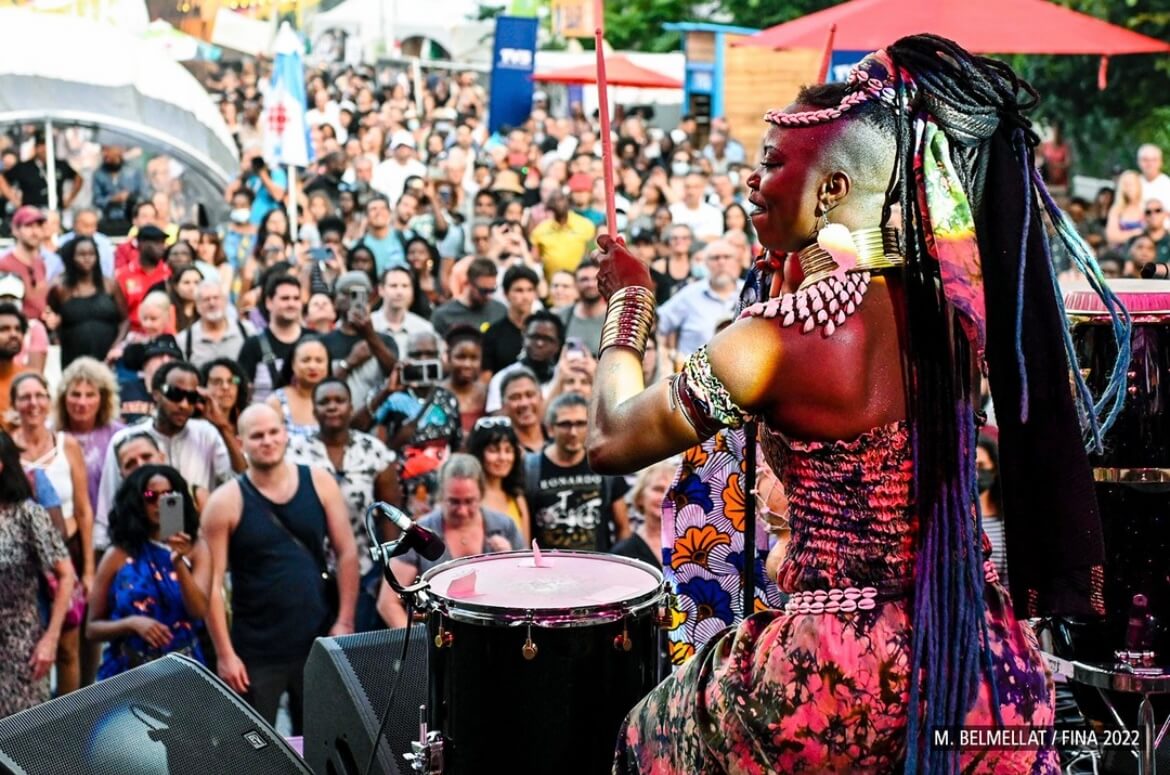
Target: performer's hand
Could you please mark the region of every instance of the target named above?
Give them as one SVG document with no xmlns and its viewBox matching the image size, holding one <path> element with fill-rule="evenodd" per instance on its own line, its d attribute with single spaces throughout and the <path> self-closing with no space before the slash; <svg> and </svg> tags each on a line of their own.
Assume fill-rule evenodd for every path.
<svg viewBox="0 0 1170 775">
<path fill-rule="evenodd" d="M 647 265 L 628 250 L 620 236 L 616 239 L 608 234 L 601 234 L 597 240 L 599 249 L 595 254 L 600 263 L 600 269 L 598 275 L 598 284 L 601 294 L 608 300 L 616 291 L 629 286 L 640 286 L 653 290 L 654 286 Z"/>
</svg>

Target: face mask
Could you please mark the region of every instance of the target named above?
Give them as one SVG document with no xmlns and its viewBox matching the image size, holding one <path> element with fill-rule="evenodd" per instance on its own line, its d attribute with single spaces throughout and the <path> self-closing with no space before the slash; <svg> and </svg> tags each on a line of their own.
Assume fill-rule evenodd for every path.
<svg viewBox="0 0 1170 775">
<path fill-rule="evenodd" d="M 102 166 L 106 171 L 111 172 L 118 172 L 122 168 L 123 164 L 122 162 L 103 162 Z"/>
<path fill-rule="evenodd" d="M 672 175 L 676 177 L 684 177 L 690 172 L 690 164 L 686 162 L 672 162 L 671 167 Z"/>
<path fill-rule="evenodd" d="M 994 484 L 996 477 L 995 472 L 989 469 L 981 469 L 977 471 L 977 481 L 980 494 L 989 491 Z"/>
<path fill-rule="evenodd" d="M 644 158 L 651 160 L 658 159 L 661 155 L 661 148 L 655 141 L 645 146 L 643 152 Z"/>
<path fill-rule="evenodd" d="M 739 173 L 736 171 L 730 171 L 728 174 L 729 181 L 730 181 L 733 187 L 738 187 L 740 180 Z"/>
<path fill-rule="evenodd" d="M 240 224 L 244 224 L 248 222 L 250 218 L 250 210 L 247 208 L 239 208 L 231 210 L 230 214 L 230 219 L 233 223 Z"/>
</svg>

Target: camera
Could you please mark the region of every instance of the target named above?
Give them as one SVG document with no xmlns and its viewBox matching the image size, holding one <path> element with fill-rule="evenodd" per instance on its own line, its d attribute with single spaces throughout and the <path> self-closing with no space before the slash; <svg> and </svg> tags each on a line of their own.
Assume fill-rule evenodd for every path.
<svg viewBox="0 0 1170 775">
<path fill-rule="evenodd" d="M 264 170 L 267 166 L 265 161 L 262 156 L 255 156 L 251 162 L 251 168 L 253 172 L 257 174 Z"/>
<path fill-rule="evenodd" d="M 401 366 L 401 380 L 405 385 L 416 386 L 432 385 L 442 381 L 442 363 L 438 360 L 419 360 L 415 361 L 402 361 Z"/>
</svg>

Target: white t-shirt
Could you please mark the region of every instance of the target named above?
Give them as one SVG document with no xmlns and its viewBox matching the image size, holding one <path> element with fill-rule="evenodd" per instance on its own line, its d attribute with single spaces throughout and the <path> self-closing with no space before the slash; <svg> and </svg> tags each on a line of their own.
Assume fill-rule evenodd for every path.
<svg viewBox="0 0 1170 775">
<path fill-rule="evenodd" d="M 705 202 L 700 204 L 698 208 L 692 210 L 683 202 L 677 202 L 669 206 L 673 224 L 683 224 L 690 227 L 696 238 L 705 241 L 722 236 L 723 232 L 723 215 L 720 210 Z"/>
<path fill-rule="evenodd" d="M 1164 207 L 1170 208 L 1170 178 L 1165 174 L 1159 174 L 1154 180 L 1149 181 L 1142 177 L 1142 199 L 1143 205 L 1147 200 L 1156 199 L 1162 203 Z"/>
</svg>

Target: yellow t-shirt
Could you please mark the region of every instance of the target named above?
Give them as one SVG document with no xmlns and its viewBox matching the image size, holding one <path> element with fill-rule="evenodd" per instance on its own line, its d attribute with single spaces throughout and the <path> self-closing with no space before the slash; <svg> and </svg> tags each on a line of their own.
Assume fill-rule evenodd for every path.
<svg viewBox="0 0 1170 775">
<path fill-rule="evenodd" d="M 544 221 L 535 227 L 530 237 L 530 241 L 541 257 L 546 281 L 551 280 L 552 275 L 559 271 L 573 272 L 584 257 L 596 233 L 596 229 L 590 220 L 570 210 L 566 223 L 562 226 L 554 217 Z"/>
</svg>

